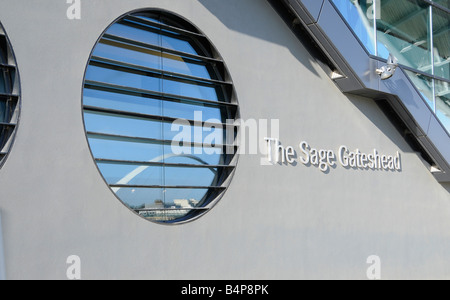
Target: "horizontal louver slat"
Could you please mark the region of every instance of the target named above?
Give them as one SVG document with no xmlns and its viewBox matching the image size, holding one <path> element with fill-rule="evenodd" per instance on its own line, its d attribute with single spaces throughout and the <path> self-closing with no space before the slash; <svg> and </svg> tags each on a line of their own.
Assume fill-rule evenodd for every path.
<svg viewBox="0 0 450 300">
<path fill-rule="evenodd" d="M 122 70 L 127 71 L 134 71 L 147 72 L 156 75 L 161 75 L 162 78 L 166 79 L 170 79 L 177 78 L 185 82 L 191 83 L 195 83 L 209 86 L 212 85 L 224 85 L 228 86 L 232 84 L 227 82 L 199 77 L 192 76 L 184 74 L 172 72 L 151 68 L 140 66 L 101 57 L 93 56 L 91 59 L 91 64 L 99 66 L 108 67 L 116 67 Z"/>
<path fill-rule="evenodd" d="M 227 102 L 219 101 L 208 100 L 183 96 L 175 95 L 153 91 L 112 84 L 95 81 L 89 80 L 85 80 L 85 87 L 90 88 L 96 89 L 107 90 L 114 92 L 119 92 L 132 94 L 140 96 L 146 95 L 152 97 L 159 97 L 165 100 L 175 102 L 186 102 L 199 103 L 212 106 L 225 106 L 237 108 L 237 104 Z"/>
</svg>

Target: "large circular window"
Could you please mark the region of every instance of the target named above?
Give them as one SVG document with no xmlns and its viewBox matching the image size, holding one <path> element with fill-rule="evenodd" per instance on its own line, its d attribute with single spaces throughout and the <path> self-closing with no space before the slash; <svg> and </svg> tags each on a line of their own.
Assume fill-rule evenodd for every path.
<svg viewBox="0 0 450 300">
<path fill-rule="evenodd" d="M 16 130 L 19 114 L 19 89 L 19 82 L 15 59 L 7 37 L 1 23 L 0 24 L 0 166 L 1 166 L 11 147 Z"/>
<path fill-rule="evenodd" d="M 83 104 L 84 122 L 90 148 L 99 170 L 112 191 L 125 205 L 143 218 L 160 223 L 182 223 L 199 217 L 212 208 L 223 195 L 232 177 L 237 160 L 235 140 L 238 132 L 234 122 L 238 117 L 238 107 L 231 81 L 223 60 L 204 34 L 186 20 L 166 11 L 146 10 L 126 14 L 113 23 L 103 34 L 95 46 L 88 64 L 84 81 Z"/>
</svg>

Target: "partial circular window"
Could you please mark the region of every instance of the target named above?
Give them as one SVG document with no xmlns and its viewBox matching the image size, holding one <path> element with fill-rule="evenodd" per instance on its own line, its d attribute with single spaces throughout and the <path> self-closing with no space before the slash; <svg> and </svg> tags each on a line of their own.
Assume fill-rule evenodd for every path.
<svg viewBox="0 0 450 300">
<path fill-rule="evenodd" d="M 11 148 L 15 134 L 19 115 L 19 103 L 20 99 L 19 92 L 19 84 L 18 73 L 14 55 L 7 36 L 1 23 L 0 24 L 0 166 L 3 164 L 5 159 Z"/>
<path fill-rule="evenodd" d="M 225 193 L 235 169 L 237 158 L 236 140 L 238 128 L 235 124 L 239 113 L 238 106 L 231 80 L 222 58 L 204 34 L 189 22 L 182 18 L 166 11 L 148 10 L 126 14 L 113 23 L 103 34 L 93 50 L 85 75 L 83 98 L 84 123 L 90 148 L 99 170 L 112 191 L 126 206 L 145 219 L 159 223 L 182 223 L 196 219 L 212 208 Z"/>
</svg>

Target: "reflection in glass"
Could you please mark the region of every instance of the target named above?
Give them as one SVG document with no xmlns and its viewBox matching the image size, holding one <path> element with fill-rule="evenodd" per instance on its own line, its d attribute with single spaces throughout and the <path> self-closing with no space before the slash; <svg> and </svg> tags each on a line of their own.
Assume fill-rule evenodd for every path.
<svg viewBox="0 0 450 300">
<path fill-rule="evenodd" d="M 100 107 L 108 109 L 154 115 L 160 115 L 162 112 L 162 100 L 150 96 L 146 97 L 142 96 L 142 97 L 98 90 L 86 88 L 84 90 L 83 102 L 87 106 Z"/>
<path fill-rule="evenodd" d="M 409 71 L 405 71 L 415 86 L 432 110 L 434 111 L 434 103 L 433 84 L 433 80 L 429 77 L 422 75 L 421 74 Z"/>
<path fill-rule="evenodd" d="M 161 24 L 178 27 L 186 21 L 169 22 L 167 14 L 151 13 L 139 13 L 132 16 L 127 16 L 108 28 L 94 50 L 84 78 L 89 82 L 85 85 L 83 98 L 85 126 L 90 148 L 99 169 L 111 189 L 123 203 L 142 217 L 158 222 L 175 222 L 197 216 L 207 209 L 208 204 L 221 195 L 224 189 L 222 185 L 235 168 L 224 165 L 230 160 L 230 154 L 225 155 L 225 119 L 235 119 L 236 111 L 223 104 L 230 102 L 217 65 L 205 50 L 211 48 L 195 38 L 200 33 L 180 34 L 194 29 L 191 25 L 178 31 Z M 176 119 L 184 119 L 179 126 L 173 126 Z"/>
<path fill-rule="evenodd" d="M 160 186 L 164 186 L 163 177 L 163 169 L 162 165 L 141 165 L 137 163 L 115 162 L 103 162 L 101 161 L 97 163 L 100 170 L 108 184 L 125 185 L 137 185 Z"/>
<path fill-rule="evenodd" d="M 5 101 L 2 99 L 0 99 L 0 123 L 6 122 L 6 118 L 7 108 L 6 101 Z"/>
<path fill-rule="evenodd" d="M 436 91 L 436 114 L 438 118 L 450 134 L 450 83 L 442 81 L 437 80 L 435 81 Z"/>
<path fill-rule="evenodd" d="M 164 66 L 164 70 L 171 72 L 179 73 L 181 74 L 194 76 L 202 78 L 211 79 L 211 75 L 207 69 L 206 65 L 200 61 L 196 61 L 191 59 L 183 58 L 184 57 L 168 54 L 164 54 L 163 52 L 162 57 L 162 63 Z"/>
<path fill-rule="evenodd" d="M 184 38 L 181 39 L 163 35 L 161 37 L 162 43 L 162 47 L 186 53 L 197 55 L 200 54 L 193 48 L 195 47 L 195 43 L 191 43 L 191 42 Z"/>
<path fill-rule="evenodd" d="M 87 71 L 86 76 L 86 80 L 99 81 L 105 83 L 121 86 L 125 86 L 133 88 L 142 89 L 158 92 L 161 91 L 161 79 L 156 75 L 143 72 L 137 70 L 133 72 L 132 71 L 128 72 L 121 70 L 106 68 L 94 65 L 90 65 Z"/>
<path fill-rule="evenodd" d="M 218 87 L 214 85 L 204 85 L 200 83 L 191 82 L 191 83 L 180 81 L 182 80 L 164 80 L 162 84 L 163 84 L 163 92 L 168 94 L 180 96 L 184 96 L 188 97 L 208 100 L 217 101 L 219 100 L 217 95 L 218 91 Z"/>
<path fill-rule="evenodd" d="M 163 151 L 164 147 L 160 143 L 154 142 L 138 140 L 130 138 L 120 138 L 96 135 L 88 134 L 89 141 L 94 157 L 99 158 L 136 161 L 151 161 L 151 160 L 159 157 L 163 157 Z"/>
<path fill-rule="evenodd" d="M 164 200 L 164 194 L 162 188 L 146 188 L 128 187 L 124 187 L 119 189 L 117 188 L 115 192 L 120 199 L 129 207 L 132 209 L 165 209 Z"/>
<path fill-rule="evenodd" d="M 14 60 L 14 56 L 10 47 L 9 41 L 3 28 L 0 22 L 0 167 L 3 161 L 10 149 L 16 130 L 18 120 L 20 96 L 15 92 L 13 96 L 13 90 L 20 90 L 15 88 L 20 84 L 16 81 L 18 78 L 18 73 L 15 67 L 16 64 Z"/>
<path fill-rule="evenodd" d="M 430 28 L 429 24 L 430 20 L 429 7 L 426 3 L 420 0 L 398 0 L 394 1 L 381 1 L 380 6 L 380 17 L 377 21 L 378 40 L 398 59 L 400 64 L 432 74 L 430 44 Z M 385 53 L 380 57 L 387 58 L 388 53 Z"/>
<path fill-rule="evenodd" d="M 146 138 L 162 140 L 162 125 L 160 121 L 130 116 L 126 116 L 112 113 L 102 113 L 86 111 L 84 115 L 85 123 L 89 130 L 93 132 L 115 135 Z"/>
<path fill-rule="evenodd" d="M 434 75 L 450 80 L 450 15 L 447 13 L 439 9 L 433 8 L 433 45 L 434 67 Z"/>
<path fill-rule="evenodd" d="M 373 10 L 372 5 L 370 5 L 368 1 L 366 1 L 333 0 L 333 2 L 347 22 L 353 31 L 369 52 L 371 54 L 376 55 L 375 46 L 375 40 L 373 26 Z"/>
<path fill-rule="evenodd" d="M 160 60 L 161 52 L 151 49 L 147 49 L 139 47 L 133 45 L 125 44 L 110 40 L 103 39 L 99 42 L 92 56 L 96 56 L 109 59 L 150 68 L 161 69 L 161 58 Z"/>
<path fill-rule="evenodd" d="M 116 36 L 122 37 L 128 39 L 145 42 L 147 44 L 156 46 L 160 45 L 160 38 L 158 34 L 154 32 L 150 31 L 144 30 L 123 24 L 119 23 L 116 23 L 111 26 L 107 30 L 106 34 L 110 34 Z"/>
<path fill-rule="evenodd" d="M 7 129 L 4 125 L 0 124 L 0 150 L 2 150 L 6 142 L 7 130 Z M 0 160 L 4 157 L 2 156 L 1 155 Z"/>
<path fill-rule="evenodd" d="M 134 210 L 143 217 L 153 221 L 171 221 L 182 218 L 192 213 L 195 213 L 195 209 L 201 209 L 199 205 L 204 197 L 208 193 L 208 189 L 201 189 L 147 188 L 122 188 L 116 193 L 127 205 L 129 207 Z"/>
<path fill-rule="evenodd" d="M 5 80 L 4 73 L 2 69 L 0 69 L 0 93 L 4 93 L 3 94 L 7 93 L 6 83 Z"/>
<path fill-rule="evenodd" d="M 219 120 L 228 113 L 224 106 L 209 106 L 205 104 L 185 103 L 181 102 L 167 101 L 163 99 L 150 96 L 141 95 L 141 96 L 122 94 L 86 88 L 84 90 L 84 105 L 89 106 L 106 108 L 107 109 L 138 113 L 150 115 L 159 115 L 175 119 L 183 119 L 200 121 Z"/>
<path fill-rule="evenodd" d="M 2 48 L 4 47 L 0 47 L 0 64 L 6 64 L 7 60 L 6 57 L 6 53 L 5 49 Z"/>
<path fill-rule="evenodd" d="M 400 65 L 405 66 L 404 70 L 416 87 L 431 109 L 448 130 L 448 88 L 450 77 L 450 17 L 447 11 L 427 1 L 419 0 L 376 0 L 364 1 L 342 0 L 332 0 L 334 4 L 355 34 L 369 53 L 387 59 L 391 52 L 398 60 Z M 450 0 L 438 0 L 432 1 L 448 9 Z M 376 33 L 373 29 L 374 19 L 376 24 Z"/>
<path fill-rule="evenodd" d="M 132 162 L 100 160 L 97 163 L 99 168 L 108 184 L 115 185 L 161 186 L 182 186 L 203 187 L 214 186 L 215 180 L 219 168 L 215 167 L 189 165 L 189 164 L 182 165 L 178 164 L 167 164 L 161 159 L 160 161 L 146 162 Z M 166 177 L 165 182 L 163 178 L 164 173 Z"/>
<path fill-rule="evenodd" d="M 450 9 L 450 0 L 432 0 L 433 2 L 443 6 L 444 7 Z"/>
</svg>

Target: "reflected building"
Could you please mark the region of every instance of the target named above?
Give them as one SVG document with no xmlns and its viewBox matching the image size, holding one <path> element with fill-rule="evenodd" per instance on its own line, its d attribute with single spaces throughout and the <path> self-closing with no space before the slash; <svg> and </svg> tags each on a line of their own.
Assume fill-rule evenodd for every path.
<svg viewBox="0 0 450 300">
<path fill-rule="evenodd" d="M 173 205 L 167 205 L 161 200 L 155 200 L 153 204 L 146 204 L 141 208 L 131 208 L 141 216 L 149 220 L 154 221 L 168 221 L 180 218 L 184 216 L 193 209 L 197 207 L 200 201 L 193 199 L 176 199 L 173 201 Z"/>
</svg>

